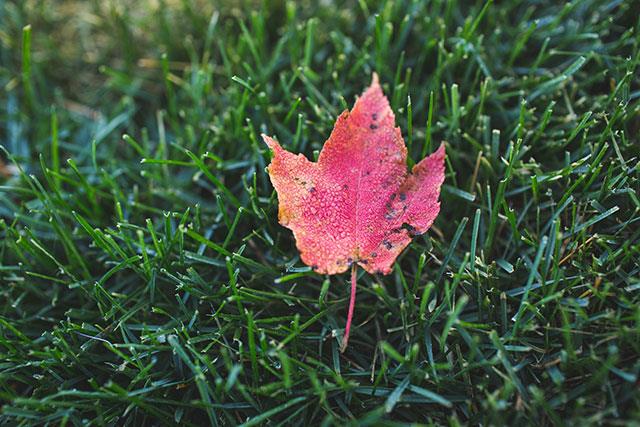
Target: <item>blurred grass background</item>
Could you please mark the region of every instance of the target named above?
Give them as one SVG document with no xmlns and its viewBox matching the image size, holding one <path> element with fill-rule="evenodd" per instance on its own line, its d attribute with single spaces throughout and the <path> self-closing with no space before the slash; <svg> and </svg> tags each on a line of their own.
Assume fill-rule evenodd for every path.
<svg viewBox="0 0 640 427">
<path fill-rule="evenodd" d="M 629 425 L 640 418 L 639 144 L 639 1 L 481 1 L 211 2 L 191 0 L 62 1 L 7 1 L 0 3 L 0 236 L 0 424 L 7 425 L 203 425 L 317 425 L 421 423 L 436 425 Z M 289 149 L 314 158 L 338 116 L 369 83 L 373 70 L 379 73 L 414 162 L 446 140 L 448 157 L 441 215 L 427 235 L 417 238 L 398 260 L 390 276 L 361 275 L 351 343 L 345 355 L 338 352 L 348 298 L 348 275 L 324 277 L 301 264 L 290 232 L 277 224 L 277 200 L 264 170 L 270 155 L 256 135 L 275 135 Z"/>
</svg>

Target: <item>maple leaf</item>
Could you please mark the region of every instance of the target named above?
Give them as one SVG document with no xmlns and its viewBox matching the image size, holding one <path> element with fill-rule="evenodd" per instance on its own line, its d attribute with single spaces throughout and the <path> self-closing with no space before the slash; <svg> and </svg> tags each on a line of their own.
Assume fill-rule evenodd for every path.
<svg viewBox="0 0 640 427">
<path fill-rule="evenodd" d="M 351 111 L 345 110 L 339 117 L 316 162 L 311 162 L 301 154 L 296 155 L 283 149 L 277 141 L 265 135 L 263 139 L 273 151 L 273 157 L 267 171 L 279 198 L 279 222 L 293 231 L 302 261 L 319 273 L 328 274 L 342 273 L 352 266 L 350 304 L 341 350 L 346 349 L 355 303 L 357 264 L 370 273 L 390 274 L 395 259 L 411 241 L 412 237 L 428 230 L 439 212 L 440 206 L 438 199 L 444 176 L 444 145 L 413 167 L 411 173 L 407 173 L 406 159 L 407 151 L 399 128 L 395 126 L 395 117 L 374 73 L 371 85 L 356 102 Z"/>
</svg>

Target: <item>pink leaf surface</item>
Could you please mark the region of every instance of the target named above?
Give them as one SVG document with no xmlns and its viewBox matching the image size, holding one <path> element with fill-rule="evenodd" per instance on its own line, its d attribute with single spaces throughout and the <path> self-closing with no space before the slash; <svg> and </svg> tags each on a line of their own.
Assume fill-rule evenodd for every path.
<svg viewBox="0 0 640 427">
<path fill-rule="evenodd" d="M 374 73 L 372 84 L 356 102 L 352 110 L 343 112 L 338 118 L 331 135 L 324 145 L 317 163 L 284 150 L 277 141 L 263 134 L 263 138 L 273 151 L 273 159 L 267 170 L 278 195 L 280 223 L 293 231 L 302 260 L 319 273 L 334 274 L 346 271 L 352 263 L 357 263 L 369 273 L 389 274 L 396 258 L 410 242 L 413 236 L 427 232 L 441 209 L 438 199 L 444 176 L 444 146 L 414 166 L 411 173 L 407 173 L 406 160 L 407 151 L 399 128 L 395 126 L 395 117 Z"/>
</svg>

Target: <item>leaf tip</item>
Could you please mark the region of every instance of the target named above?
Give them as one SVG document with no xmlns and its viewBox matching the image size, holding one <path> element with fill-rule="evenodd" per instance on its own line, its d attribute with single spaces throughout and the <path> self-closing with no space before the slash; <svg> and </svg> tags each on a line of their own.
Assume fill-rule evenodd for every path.
<svg viewBox="0 0 640 427">
<path fill-rule="evenodd" d="M 275 140 L 267 135 L 263 133 L 262 132 L 261 136 L 264 142 L 268 145 L 271 150 L 274 150 L 280 147 L 279 143 Z"/>
<path fill-rule="evenodd" d="M 378 74 L 374 71 L 372 74 L 372 81 L 370 87 L 379 86 L 379 78 Z"/>
<path fill-rule="evenodd" d="M 445 144 L 443 141 L 438 148 L 431 156 L 432 156 L 438 159 L 444 159 L 446 152 Z"/>
</svg>

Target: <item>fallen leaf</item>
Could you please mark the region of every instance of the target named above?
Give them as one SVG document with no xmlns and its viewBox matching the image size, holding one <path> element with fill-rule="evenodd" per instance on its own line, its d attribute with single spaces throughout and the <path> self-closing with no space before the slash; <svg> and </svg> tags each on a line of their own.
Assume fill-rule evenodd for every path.
<svg viewBox="0 0 640 427">
<path fill-rule="evenodd" d="M 407 173 L 406 159 L 407 151 L 399 128 L 395 126 L 395 117 L 374 73 L 372 84 L 356 102 L 352 110 L 343 112 L 338 118 L 331 135 L 324 145 L 317 162 L 311 162 L 301 154 L 296 155 L 283 149 L 277 141 L 265 135 L 263 139 L 273 151 L 273 158 L 268 168 L 270 179 L 278 195 L 280 223 L 293 231 L 302 261 L 319 273 L 328 274 L 342 273 L 352 266 L 352 283 L 350 307 L 343 342 L 342 351 L 346 347 L 355 301 L 356 264 L 370 273 L 390 274 L 395 259 L 411 241 L 412 237 L 428 230 L 439 212 L 440 205 L 438 199 L 444 176 L 444 144 L 437 151 L 414 166 L 411 173 Z"/>
</svg>

